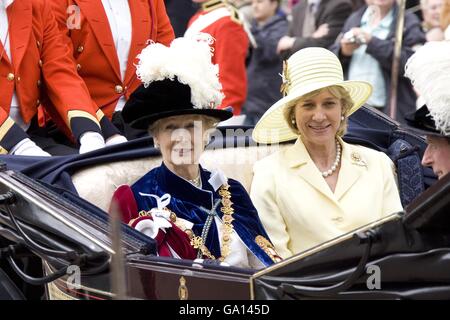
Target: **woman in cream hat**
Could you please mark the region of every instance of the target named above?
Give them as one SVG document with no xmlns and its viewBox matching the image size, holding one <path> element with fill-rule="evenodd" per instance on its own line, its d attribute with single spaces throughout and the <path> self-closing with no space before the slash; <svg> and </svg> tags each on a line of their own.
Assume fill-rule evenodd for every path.
<svg viewBox="0 0 450 320">
<path fill-rule="evenodd" d="M 372 91 L 371 85 L 365 82 L 343 80 L 342 67 L 337 57 L 331 52 L 322 48 L 305 48 L 292 55 L 284 66 L 282 91 L 286 95 L 271 107 L 258 122 L 253 132 L 253 137 L 256 142 L 273 144 L 296 139 L 295 144 L 257 162 L 254 168 L 254 178 L 252 184 L 251 197 L 263 223 L 279 255 L 284 258 L 305 250 L 390 214 L 402 210 L 401 203 L 394 174 L 394 166 L 390 159 L 383 153 L 360 146 L 346 143 L 341 138 L 345 132 L 348 117 L 365 103 Z"/>
</svg>

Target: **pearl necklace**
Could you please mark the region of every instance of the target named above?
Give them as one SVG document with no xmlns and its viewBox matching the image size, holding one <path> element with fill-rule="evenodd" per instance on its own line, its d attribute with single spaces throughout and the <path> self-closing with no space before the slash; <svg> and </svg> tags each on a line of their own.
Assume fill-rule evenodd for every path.
<svg viewBox="0 0 450 320">
<path fill-rule="evenodd" d="M 336 140 L 336 156 L 335 160 L 330 169 L 322 172 L 321 173 L 324 178 L 328 178 L 327 177 L 332 175 L 335 172 L 339 165 L 341 157 L 341 146 L 337 139 Z"/>
</svg>

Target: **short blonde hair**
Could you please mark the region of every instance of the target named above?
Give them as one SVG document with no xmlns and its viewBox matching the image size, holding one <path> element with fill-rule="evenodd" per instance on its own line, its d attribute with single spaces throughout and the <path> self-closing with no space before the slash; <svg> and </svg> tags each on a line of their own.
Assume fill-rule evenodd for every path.
<svg viewBox="0 0 450 320">
<path fill-rule="evenodd" d="M 284 113 L 284 117 L 289 127 L 296 135 L 301 135 L 297 127 L 295 120 L 295 109 L 299 102 L 301 102 L 316 96 L 326 90 L 334 97 L 340 100 L 342 108 L 342 114 L 345 118 L 341 122 L 337 132 L 337 136 L 342 137 L 346 133 L 347 125 L 348 114 L 354 103 L 347 90 L 340 86 L 335 85 L 316 90 L 304 95 L 295 101 L 285 108 Z"/>
</svg>

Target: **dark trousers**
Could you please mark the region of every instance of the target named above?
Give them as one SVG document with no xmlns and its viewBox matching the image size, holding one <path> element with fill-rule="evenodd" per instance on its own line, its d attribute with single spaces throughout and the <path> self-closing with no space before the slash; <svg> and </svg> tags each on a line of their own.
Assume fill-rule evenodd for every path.
<svg viewBox="0 0 450 320">
<path fill-rule="evenodd" d="M 27 131 L 27 133 L 32 141 L 33 141 L 41 148 L 52 155 L 58 156 L 59 155 L 69 155 L 78 153 L 78 147 L 57 128 L 55 124 L 49 123 L 43 128 L 38 126 L 36 117 L 31 122 L 30 128 Z M 120 112 L 115 112 L 113 115 L 112 122 L 119 130 L 121 134 L 125 136 L 129 140 L 131 140 L 148 136 L 147 130 L 143 130 L 135 129 L 125 122 Z"/>
</svg>

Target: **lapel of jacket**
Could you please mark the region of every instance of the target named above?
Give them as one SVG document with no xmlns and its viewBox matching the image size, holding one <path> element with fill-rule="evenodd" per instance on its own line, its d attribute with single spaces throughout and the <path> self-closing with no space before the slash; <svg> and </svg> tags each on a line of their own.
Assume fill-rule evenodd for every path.
<svg viewBox="0 0 450 320">
<path fill-rule="evenodd" d="M 319 171 L 310 157 L 308 152 L 306 148 L 299 138 L 293 146 L 286 151 L 286 155 L 289 167 L 295 171 L 297 175 L 324 195 L 332 201 L 336 203 L 335 197 L 332 192 L 328 185 L 321 175 Z"/>
<path fill-rule="evenodd" d="M 150 38 L 151 27 L 151 23 L 155 23 L 151 20 L 150 13 L 150 9 L 148 6 L 148 0 L 131 1 L 129 0 L 129 3 L 132 20 L 132 39 L 129 53 L 126 72 L 124 81 L 129 87 L 129 83 L 135 75 L 135 69 L 134 65 L 136 57 L 142 50 L 146 46 L 147 42 Z"/>
<path fill-rule="evenodd" d="M 350 144 L 345 143 L 342 139 L 339 138 L 340 142 L 342 146 L 342 152 L 341 165 L 340 169 L 339 176 L 334 194 L 337 200 L 340 200 L 345 193 L 353 186 L 362 174 L 363 170 L 367 170 L 367 162 L 359 152 Z"/>
<path fill-rule="evenodd" d="M 118 79 L 121 79 L 119 63 L 115 46 L 107 16 L 102 4 L 101 0 L 77 0 L 75 1 L 80 8 L 81 12 L 89 23 L 94 34 L 102 50 L 113 68 Z"/>
<path fill-rule="evenodd" d="M 16 73 L 18 70 L 26 51 L 32 29 L 32 8 L 31 1 L 14 1 L 7 9 L 10 23 L 9 27 L 10 37 L 10 42 L 12 61 Z"/>
</svg>

